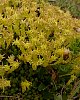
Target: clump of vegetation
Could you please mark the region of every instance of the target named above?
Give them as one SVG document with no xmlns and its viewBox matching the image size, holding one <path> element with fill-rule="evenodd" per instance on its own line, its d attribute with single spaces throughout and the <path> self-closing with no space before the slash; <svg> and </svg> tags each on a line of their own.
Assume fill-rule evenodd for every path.
<svg viewBox="0 0 80 100">
<path fill-rule="evenodd" d="M 42 0 L 40 2 L 31 0 L 6 0 L 2 2 L 1 1 L 0 8 L 0 81 L 1 95 L 5 95 L 4 96 L 8 95 L 10 99 L 12 98 L 16 99 L 17 98 L 21 98 L 25 100 L 36 100 L 41 99 L 39 100 L 47 99 L 52 100 L 58 98 L 57 100 L 60 98 L 64 98 L 73 100 L 74 96 L 76 96 L 79 92 L 79 80 L 80 72 L 79 67 L 80 57 L 80 32 L 78 31 L 80 27 L 80 20 L 73 18 L 72 17 L 68 11 L 66 12 L 62 11 L 59 7 L 53 6 L 48 3 L 46 3 Z M 78 82 L 76 93 L 71 91 L 76 89 L 75 88 L 76 82 Z M 6 100 L 8 98 L 3 98 Z"/>
</svg>

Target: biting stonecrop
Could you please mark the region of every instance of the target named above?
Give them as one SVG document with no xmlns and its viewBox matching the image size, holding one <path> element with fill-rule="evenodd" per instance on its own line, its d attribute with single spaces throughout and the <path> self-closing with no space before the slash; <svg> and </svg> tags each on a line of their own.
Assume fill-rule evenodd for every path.
<svg viewBox="0 0 80 100">
<path fill-rule="evenodd" d="M 69 50 L 69 48 L 72 42 L 75 38 L 80 37 L 80 32 L 78 32 L 74 29 L 80 27 L 80 20 L 73 18 L 72 17 L 68 11 L 64 13 L 59 7 L 53 6 L 47 3 L 46 3 L 42 0 L 41 1 L 40 3 L 35 0 L 6 0 L 2 2 L 0 0 L 0 78 L 0 87 L 2 86 L 3 90 L 6 86 L 10 86 L 10 84 L 9 80 L 7 81 L 5 79 L 6 78 L 5 74 L 8 74 L 12 72 L 17 69 L 20 65 L 20 64 L 23 60 L 25 64 L 27 62 L 32 66 L 33 70 L 36 70 L 39 65 L 46 67 L 50 65 L 51 64 L 56 65 L 54 64 L 59 64 L 72 63 L 70 62 L 74 59 L 72 55 L 73 52 Z M 10 51 L 10 46 L 12 47 L 14 46 L 18 48 L 20 50 L 20 54 L 15 55 L 15 53 L 8 53 L 6 52 Z M 68 56 L 66 57 L 64 53 L 67 52 Z M 4 81 L 8 83 L 5 86 L 3 79 Z M 79 60 L 80 58 L 78 54 Z M 77 66 L 76 64 L 75 67 Z M 73 70 L 75 69 L 74 67 Z M 73 74 L 76 72 L 72 73 Z"/>
</svg>

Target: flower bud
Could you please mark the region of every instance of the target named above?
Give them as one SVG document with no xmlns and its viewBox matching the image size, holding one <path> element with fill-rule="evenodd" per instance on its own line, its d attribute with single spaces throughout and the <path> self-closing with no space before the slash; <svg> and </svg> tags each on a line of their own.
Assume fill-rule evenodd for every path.
<svg viewBox="0 0 80 100">
<path fill-rule="evenodd" d="M 69 51 L 69 49 L 65 49 L 63 55 L 63 59 L 66 60 L 69 58 L 70 49 Z"/>
</svg>

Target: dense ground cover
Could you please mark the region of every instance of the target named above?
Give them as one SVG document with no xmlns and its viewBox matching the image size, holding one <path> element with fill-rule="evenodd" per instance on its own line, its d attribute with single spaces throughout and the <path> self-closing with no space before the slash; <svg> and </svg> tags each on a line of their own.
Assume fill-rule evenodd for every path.
<svg viewBox="0 0 80 100">
<path fill-rule="evenodd" d="M 80 20 L 72 17 L 70 13 L 69 12 L 65 10 L 65 12 L 61 10 L 59 9 L 61 8 L 48 4 L 50 3 L 46 3 L 42 0 L 40 1 L 32 0 L 6 0 L 0 3 L 0 99 L 3 100 L 75 100 L 80 98 L 79 94 L 80 90 L 80 68 L 79 70 L 80 64 L 79 65 L 80 59 Z"/>
</svg>

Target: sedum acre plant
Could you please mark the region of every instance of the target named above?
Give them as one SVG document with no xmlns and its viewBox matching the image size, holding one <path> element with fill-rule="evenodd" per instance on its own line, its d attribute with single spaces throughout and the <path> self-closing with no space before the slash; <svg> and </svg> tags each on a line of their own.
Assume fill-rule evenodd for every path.
<svg viewBox="0 0 80 100">
<path fill-rule="evenodd" d="M 80 36 L 80 31 L 79 31 L 75 30 L 78 29 L 79 30 L 80 26 L 80 20 L 73 18 L 72 17 L 68 11 L 64 13 L 59 7 L 53 6 L 47 3 L 43 3 L 45 2 L 42 0 L 39 2 L 35 0 L 4 0 L 2 3 L 0 0 L 0 88 L 3 88 L 7 86 L 10 86 L 10 80 L 6 80 L 5 79 L 6 78 L 8 78 L 6 76 L 14 71 L 20 66 L 23 61 L 25 64 L 28 63 L 31 65 L 33 70 L 37 70 L 38 66 L 44 67 L 48 67 L 51 65 L 53 65 L 53 67 L 58 64 L 69 64 L 69 62 L 72 66 L 71 68 L 72 70 L 70 74 L 71 76 L 71 78 L 67 84 L 69 85 L 72 81 L 74 81 L 78 71 L 79 73 L 79 65 L 80 53 L 79 55 L 80 49 L 80 40 L 79 42 Z M 21 91 L 24 92 L 25 92 L 27 86 L 29 89 L 29 85 L 32 83 L 27 81 L 27 77 L 24 82 L 22 81 L 21 85 L 23 90 Z M 77 43 L 73 42 L 77 40 L 78 42 L 78 49 L 76 46 Z M 77 49 L 79 53 L 75 54 L 75 53 Z M 2 83 L 4 83 L 4 79 L 5 81 L 5 84 Z"/>
</svg>

